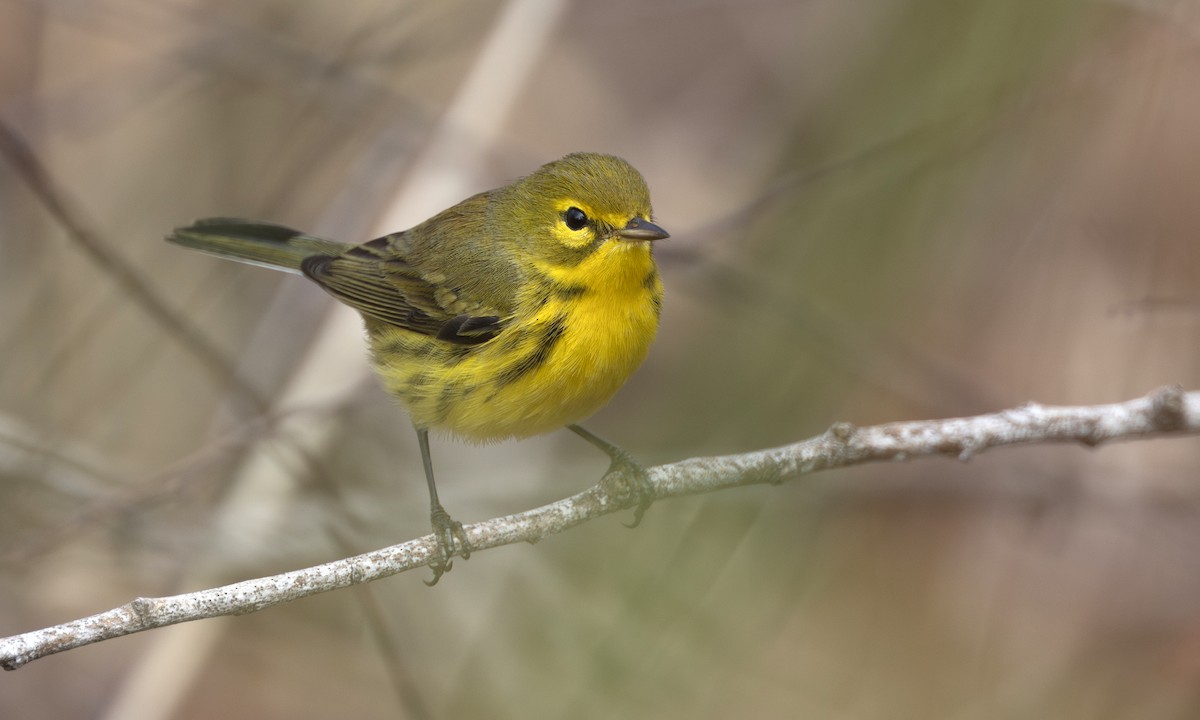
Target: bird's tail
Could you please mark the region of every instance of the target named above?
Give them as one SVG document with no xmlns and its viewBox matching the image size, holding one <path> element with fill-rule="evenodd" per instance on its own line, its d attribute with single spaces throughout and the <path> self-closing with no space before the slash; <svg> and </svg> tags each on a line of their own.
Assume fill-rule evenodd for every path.
<svg viewBox="0 0 1200 720">
<path fill-rule="evenodd" d="M 199 220 L 188 226 L 175 229 L 166 239 L 171 242 L 223 258 L 300 274 L 301 261 L 313 255 L 337 255 L 348 249 L 350 245 L 307 235 L 282 225 L 234 218 L 208 218 Z"/>
</svg>

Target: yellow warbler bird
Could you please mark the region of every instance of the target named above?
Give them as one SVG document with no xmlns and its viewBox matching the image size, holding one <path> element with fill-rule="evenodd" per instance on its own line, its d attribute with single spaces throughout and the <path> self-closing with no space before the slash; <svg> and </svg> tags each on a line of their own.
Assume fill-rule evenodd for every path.
<svg viewBox="0 0 1200 720">
<path fill-rule="evenodd" d="M 473 196 L 410 229 L 357 245 L 317 238 L 280 225 L 234 218 L 209 218 L 173 231 L 168 241 L 234 260 L 302 274 L 363 315 L 374 367 L 387 390 L 408 409 L 417 433 L 431 500 L 431 520 L 439 549 L 432 585 L 450 568 L 457 538 L 463 558 L 471 551 L 460 523 L 452 520 L 438 500 L 427 438 L 431 428 L 476 441 L 527 437 L 565 426 L 606 452 L 613 461 L 609 471 L 627 470 L 638 482 L 639 505 L 635 525 L 650 502 L 645 472 L 620 449 L 574 424 L 602 407 L 644 359 L 657 330 L 663 291 L 650 246 L 669 234 L 653 222 L 649 192 L 642 175 L 626 161 L 610 155 L 575 152 L 508 185 Z"/>
</svg>

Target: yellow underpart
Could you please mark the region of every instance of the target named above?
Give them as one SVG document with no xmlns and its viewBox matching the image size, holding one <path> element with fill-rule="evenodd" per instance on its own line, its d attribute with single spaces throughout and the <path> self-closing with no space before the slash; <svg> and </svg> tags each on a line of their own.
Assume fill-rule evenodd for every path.
<svg viewBox="0 0 1200 720">
<path fill-rule="evenodd" d="M 506 329 L 496 338 L 477 346 L 456 346 L 390 325 L 367 324 L 375 363 L 388 389 L 408 408 L 415 425 L 481 441 L 536 435 L 582 420 L 604 405 L 642 362 L 656 333 L 662 291 L 647 242 L 631 242 L 614 239 L 606 242 L 575 266 L 538 265 L 541 275 L 554 281 L 532 280 L 519 292 L 517 307 Z"/>
</svg>

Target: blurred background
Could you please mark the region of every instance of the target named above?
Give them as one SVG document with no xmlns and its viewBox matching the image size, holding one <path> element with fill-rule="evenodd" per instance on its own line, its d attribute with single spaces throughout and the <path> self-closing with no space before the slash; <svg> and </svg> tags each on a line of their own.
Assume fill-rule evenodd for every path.
<svg viewBox="0 0 1200 720">
<path fill-rule="evenodd" d="M 649 464 L 770 447 L 819 434 L 836 420 L 864 424 L 983 413 L 1025 403 L 1092 404 L 1131 399 L 1169 382 L 1200 388 L 1200 6 L 1195 0 L 889 0 L 514 2 L 7 0 L 0 10 L 0 632 L 12 635 L 105 610 L 140 596 L 174 594 L 336 559 L 428 533 L 427 497 L 410 422 L 370 377 L 357 318 L 303 279 L 208 258 L 162 242 L 170 228 L 210 214 L 268 219 L 350 241 L 402 228 L 575 149 L 619 153 L 644 172 L 670 239 L 657 247 L 667 293 L 660 335 L 645 366 L 588 426 Z M 193 623 L 68 651 L 0 676 L 0 716 L 15 718 L 638 718 L 1193 718 L 1200 715 L 1200 439 L 1176 438 L 1100 447 L 1052 446 L 996 450 L 966 463 L 937 458 L 818 474 L 780 487 L 758 487 L 657 503 L 633 532 L 609 516 L 537 544 L 478 553 L 430 590 L 421 571 L 235 618 Z M 525 510 L 579 491 L 599 479 L 607 460 L 568 432 L 478 448 L 437 437 L 432 448 L 445 506 L 464 522 Z"/>
</svg>

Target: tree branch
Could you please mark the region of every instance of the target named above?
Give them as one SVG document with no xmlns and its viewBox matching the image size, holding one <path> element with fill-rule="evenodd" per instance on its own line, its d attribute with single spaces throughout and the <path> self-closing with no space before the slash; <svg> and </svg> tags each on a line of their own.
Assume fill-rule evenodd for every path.
<svg viewBox="0 0 1200 720">
<path fill-rule="evenodd" d="M 964 418 L 896 423 L 860 428 L 837 422 L 825 434 L 791 445 L 738 455 L 691 459 L 647 470 L 656 499 L 696 494 L 745 485 L 785 482 L 816 471 L 884 460 L 904 460 L 918 456 L 949 455 L 965 461 L 986 449 L 1010 445 L 1074 441 L 1090 446 L 1117 439 L 1200 433 L 1200 392 L 1186 393 L 1177 386 L 1161 388 L 1147 397 L 1110 405 L 1054 407 L 1031 404 L 993 414 Z M 252 612 L 283 602 L 378 579 L 427 565 L 435 556 L 436 546 L 432 534 L 404 543 L 309 568 L 185 594 L 159 598 L 139 598 L 112 610 L 52 627 L 0 639 L 0 666 L 12 670 L 41 657 L 100 641 L 191 620 Z M 468 525 L 464 529 L 474 551 L 521 542 L 532 542 L 637 503 L 623 475 L 612 475 L 584 492 L 533 510 Z"/>
</svg>

